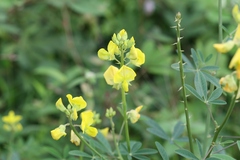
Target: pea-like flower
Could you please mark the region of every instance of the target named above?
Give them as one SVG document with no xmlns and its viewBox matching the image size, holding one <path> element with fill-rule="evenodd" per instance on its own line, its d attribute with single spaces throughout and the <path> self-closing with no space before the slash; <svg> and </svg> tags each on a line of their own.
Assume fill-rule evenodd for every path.
<svg viewBox="0 0 240 160">
<path fill-rule="evenodd" d="M 81 123 L 81 128 L 83 132 L 92 137 L 95 137 L 97 135 L 98 131 L 95 127 L 91 127 L 91 126 L 94 122 L 93 116 L 94 116 L 93 112 L 90 110 L 86 111 L 85 111 L 81 113 L 82 122 Z"/>
<path fill-rule="evenodd" d="M 66 113 L 67 117 L 69 117 L 73 120 L 77 120 L 78 116 L 77 112 L 85 108 L 87 105 L 86 101 L 84 100 L 82 96 L 76 97 L 72 97 L 72 95 L 71 94 L 67 94 L 66 96 L 69 102 L 69 104 L 67 108 L 66 108 L 62 102 L 62 100 L 60 97 L 57 101 L 56 104 L 57 109 L 58 109 L 63 112 Z"/>
<path fill-rule="evenodd" d="M 140 116 L 140 114 L 139 113 L 143 106 L 138 106 L 136 109 L 132 110 L 131 110 L 128 112 L 127 113 L 129 120 L 130 118 L 131 123 L 135 123 L 139 120 Z"/>
<path fill-rule="evenodd" d="M 66 131 L 65 133 L 66 127 L 65 125 L 60 125 L 59 127 L 54 129 L 54 130 L 51 131 L 51 135 L 54 140 L 59 140 L 62 136 L 66 136 Z"/>
<path fill-rule="evenodd" d="M 23 117 L 19 115 L 15 115 L 14 111 L 11 110 L 11 112 L 10 110 L 7 116 L 3 116 L 2 119 L 2 120 L 4 123 L 3 128 L 7 131 L 18 131 L 22 130 L 22 126 L 19 122 L 22 118 Z"/>
<path fill-rule="evenodd" d="M 112 41 L 111 40 L 108 44 L 107 49 L 106 51 L 104 48 L 99 49 L 98 53 L 98 57 L 103 60 L 110 60 L 110 61 L 115 59 L 115 53 L 117 56 L 120 52 L 118 46 Z"/>
<path fill-rule="evenodd" d="M 70 141 L 76 145 L 77 146 L 81 145 L 80 144 L 80 140 L 79 137 L 75 134 L 73 130 L 71 130 L 71 134 Z"/>
<path fill-rule="evenodd" d="M 240 49 L 239 47 L 237 51 L 230 62 L 229 67 L 229 68 L 233 68 L 234 67 L 236 69 L 237 73 L 237 78 L 240 79 Z"/>
<path fill-rule="evenodd" d="M 220 85 L 222 85 L 224 91 L 229 92 L 227 93 L 232 93 L 236 91 L 238 88 L 236 82 L 236 81 L 233 76 L 234 75 L 228 75 L 226 76 L 221 78 L 219 82 Z"/>
<path fill-rule="evenodd" d="M 130 62 L 134 65 L 138 67 L 141 67 L 139 66 L 145 63 L 145 54 L 138 48 L 134 48 L 136 47 L 132 46 L 128 54 L 126 55 L 129 60 L 130 58 Z"/>
<path fill-rule="evenodd" d="M 128 92 L 129 88 L 128 87 L 131 81 L 133 81 L 136 75 L 136 73 L 131 68 L 124 65 L 115 73 L 114 78 L 114 84 L 118 84 L 122 86 L 121 87 L 125 90 L 123 91 Z"/>
<path fill-rule="evenodd" d="M 114 77 L 117 72 L 119 69 L 117 67 L 110 65 L 112 66 L 107 67 L 109 68 L 104 72 L 104 77 L 106 81 L 106 83 L 113 86 L 113 88 L 119 89 L 120 87 L 120 86 L 114 83 Z"/>
</svg>

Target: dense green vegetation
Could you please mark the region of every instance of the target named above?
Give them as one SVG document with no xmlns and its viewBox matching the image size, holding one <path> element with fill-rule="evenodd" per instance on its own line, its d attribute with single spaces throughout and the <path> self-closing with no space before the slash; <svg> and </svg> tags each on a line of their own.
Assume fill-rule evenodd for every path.
<svg viewBox="0 0 240 160">
<path fill-rule="evenodd" d="M 184 112 L 178 90 L 180 85 L 179 73 L 171 68 L 171 64 L 177 62 L 176 46 L 171 45 L 176 42 L 176 31 L 170 27 L 174 25 L 174 18 L 177 12 L 181 12 L 182 16 L 182 48 L 189 57 L 191 48 L 199 50 L 205 55 L 213 54 L 212 60 L 208 62 L 214 64 L 217 53 L 212 46 L 218 41 L 218 6 L 217 1 L 201 0 L 202 1 L 183 0 L 176 3 L 176 0 L 65 0 L 0 0 L 0 6 L 0 118 L 12 110 L 18 115 L 22 116 L 21 123 L 24 129 L 15 135 L 14 144 L 11 152 L 15 160 L 21 159 L 25 160 L 60 159 L 75 159 L 67 153 L 77 147 L 69 142 L 69 137 L 56 141 L 51 138 L 50 131 L 60 124 L 65 123 L 66 117 L 56 109 L 55 103 L 60 96 L 66 101 L 65 95 L 70 93 L 74 96 L 82 95 L 88 103 L 88 108 L 93 109 L 99 113 L 102 122 L 95 127 L 101 128 L 110 127 L 109 121 L 105 116 L 106 109 L 110 107 L 116 108 L 120 101 L 119 93 L 106 84 L 102 75 L 111 62 L 102 61 L 96 56 L 99 48 L 106 47 L 113 34 L 125 29 L 130 36 L 134 36 L 136 43 L 136 47 L 140 48 L 145 53 L 146 63 L 137 69 L 137 79 L 133 82 L 127 99 L 129 108 L 134 108 L 139 105 L 145 106 L 140 114 L 150 117 L 158 122 L 167 133 L 171 134 L 175 125 L 180 120 L 184 121 Z M 145 122 L 140 119 L 138 123 L 129 126 L 132 139 L 141 140 L 144 146 L 155 148 L 154 143 L 147 143 L 157 140 L 165 147 L 169 155 L 173 155 L 174 151 L 177 147 L 163 141 L 147 131 Z M 203 135 L 207 109 L 202 102 L 190 96 L 189 100 L 192 125 L 194 137 L 201 139 Z M 231 15 L 232 6 L 238 2 L 225 0 L 223 6 L 223 24 L 224 28 L 223 37 L 228 37 L 235 28 L 235 23 Z M 240 108 L 236 107 L 225 129 L 221 134 L 226 136 L 231 135 L 239 136 L 240 130 L 238 116 Z M 4 160 L 9 152 L 8 132 L 1 129 L 4 123 L 0 120 L 0 159 Z M 221 68 L 216 76 L 220 77 L 231 72 L 228 68 L 229 57 L 220 55 L 216 64 Z M 217 120 L 221 121 L 226 110 L 224 105 L 213 108 L 213 114 Z M 240 158 L 237 146 L 225 151 L 237 159 Z M 117 121 L 121 114 L 117 113 L 116 120 L 116 131 L 120 130 L 121 123 Z M 171 157 L 176 160 L 181 158 L 175 155 Z"/>
</svg>

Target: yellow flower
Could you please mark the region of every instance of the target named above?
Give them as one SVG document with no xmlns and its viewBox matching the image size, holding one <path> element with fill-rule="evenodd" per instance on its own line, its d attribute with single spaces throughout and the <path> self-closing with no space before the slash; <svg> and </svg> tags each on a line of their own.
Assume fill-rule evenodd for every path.
<svg viewBox="0 0 240 160">
<path fill-rule="evenodd" d="M 118 55 L 120 52 L 120 51 L 117 45 L 112 41 L 111 41 L 108 43 L 107 50 L 103 49 L 105 48 L 101 48 L 98 52 L 98 57 L 103 60 L 113 60 L 115 59 L 115 55 L 114 54 Z"/>
<path fill-rule="evenodd" d="M 59 98 L 56 103 L 56 105 L 57 109 L 58 109 L 63 112 L 65 112 L 67 110 L 65 106 L 63 105 L 62 100 L 63 99 Z"/>
<path fill-rule="evenodd" d="M 18 115 L 15 115 L 14 111 L 11 110 L 11 112 L 10 110 L 7 116 L 3 116 L 2 119 L 3 122 L 10 124 L 14 124 L 18 122 L 22 119 L 22 116 Z"/>
<path fill-rule="evenodd" d="M 72 98 L 72 95 L 71 94 L 67 94 L 66 96 L 68 99 L 68 100 L 72 107 L 76 109 L 76 111 L 79 111 L 85 108 L 87 105 L 86 101 L 82 98 L 82 96 Z"/>
<path fill-rule="evenodd" d="M 88 110 L 89 111 L 85 111 L 81 113 L 82 122 L 81 123 L 81 128 L 84 134 L 85 133 L 89 135 L 89 136 L 94 137 L 97 135 L 98 131 L 95 127 L 91 127 L 91 126 L 93 123 L 94 122 L 93 117 L 94 115 L 92 111 Z"/>
<path fill-rule="evenodd" d="M 60 125 L 59 127 L 54 129 L 54 130 L 51 131 L 51 135 L 54 140 L 59 140 L 62 136 L 66 136 L 66 131 L 65 133 L 66 127 L 65 125 Z"/>
<path fill-rule="evenodd" d="M 145 62 L 145 55 L 140 49 L 136 48 L 133 46 L 132 46 L 129 53 L 127 54 L 127 58 L 129 58 L 131 63 L 134 64 L 134 65 L 139 67 L 141 65 Z"/>
<path fill-rule="evenodd" d="M 238 5 L 236 4 L 233 9 L 232 12 L 232 14 L 234 18 L 237 23 L 240 23 L 240 13 Z"/>
<path fill-rule="evenodd" d="M 126 31 L 123 29 L 117 34 L 117 38 L 120 42 L 122 40 L 123 41 L 127 40 L 128 36 Z"/>
<path fill-rule="evenodd" d="M 114 77 L 116 73 L 117 73 L 119 69 L 117 67 L 110 65 L 112 66 L 107 67 L 109 68 L 104 72 L 104 77 L 107 83 L 107 84 L 112 85 L 113 85 L 114 88 L 119 89 L 120 87 L 120 86 L 114 83 Z"/>
<path fill-rule="evenodd" d="M 227 43 L 215 44 L 212 46 L 220 53 L 226 53 L 232 49 L 234 45 L 234 41 L 230 40 L 230 41 L 225 42 Z"/>
<path fill-rule="evenodd" d="M 134 110 L 129 110 L 131 111 L 127 112 L 129 120 L 130 118 L 131 123 L 135 123 L 139 120 L 140 116 L 140 114 L 139 113 L 143 106 L 139 106 Z"/>
<path fill-rule="evenodd" d="M 136 75 L 136 74 L 131 68 L 124 65 L 115 73 L 114 78 L 114 84 L 120 84 L 123 88 L 125 92 L 128 92 L 128 86 L 131 81 L 133 81 Z"/>
<path fill-rule="evenodd" d="M 104 135 L 102 136 L 107 137 L 109 132 L 109 128 L 107 126 L 106 128 L 100 129 L 100 132 Z"/>
<path fill-rule="evenodd" d="M 70 141 L 76 145 L 77 146 L 81 145 L 80 144 L 80 140 L 78 136 L 77 138 L 77 135 L 73 132 L 75 131 L 71 130 L 71 136 Z"/>
<path fill-rule="evenodd" d="M 239 48 L 240 46 L 240 23 L 239 23 L 236 30 L 235 35 L 233 40 L 236 46 L 237 45 Z"/>
<path fill-rule="evenodd" d="M 231 61 L 229 65 L 229 67 L 230 69 L 234 67 L 236 69 L 237 73 L 237 78 L 240 79 L 240 48 L 238 48 L 237 52 L 236 52 Z"/>
<path fill-rule="evenodd" d="M 222 85 L 224 91 L 229 92 L 227 93 L 232 93 L 236 91 L 238 88 L 235 80 L 233 76 L 234 75 L 228 75 L 226 76 L 221 78 L 219 82 L 220 85 Z"/>
<path fill-rule="evenodd" d="M 11 110 L 11 112 L 10 110 L 7 116 L 3 116 L 2 119 L 2 120 L 5 124 L 4 123 L 3 128 L 7 131 L 18 131 L 22 130 L 22 126 L 19 122 L 22 118 L 23 117 L 19 115 L 15 115 L 14 111 Z"/>
</svg>

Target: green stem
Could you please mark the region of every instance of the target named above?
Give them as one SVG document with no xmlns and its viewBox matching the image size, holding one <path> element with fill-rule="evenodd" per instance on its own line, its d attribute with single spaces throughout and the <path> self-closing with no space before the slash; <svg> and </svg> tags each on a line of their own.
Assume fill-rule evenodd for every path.
<svg viewBox="0 0 240 160">
<path fill-rule="evenodd" d="M 187 99 L 185 85 L 185 76 L 183 70 L 182 53 L 180 39 L 181 39 L 180 34 L 180 29 L 181 15 L 179 11 L 176 16 L 176 20 L 175 20 L 177 24 L 176 28 L 177 34 L 177 50 L 179 58 L 180 78 L 181 76 L 182 91 L 184 104 L 184 108 L 186 120 L 186 124 L 189 140 L 190 151 L 193 153 L 193 143 L 191 130 L 190 123 L 189 113 L 188 110 Z"/>
<path fill-rule="evenodd" d="M 211 147 L 210 145 L 207 155 L 206 156 L 207 159 L 209 157 L 213 149 L 216 144 L 216 141 L 219 135 L 219 134 L 225 125 L 229 118 L 232 112 L 235 105 L 236 98 L 237 94 L 235 93 L 232 97 L 231 102 L 226 115 L 224 119 L 224 120 L 221 125 L 216 127 L 215 130 L 215 132 L 211 143 Z"/>
<path fill-rule="evenodd" d="M 204 135 L 203 148 L 203 153 L 205 154 L 207 150 L 208 135 L 209 134 L 210 120 L 210 114 L 208 111 L 207 114 L 206 122 Z M 210 105 L 209 107 L 211 107 Z"/>
<path fill-rule="evenodd" d="M 128 124 L 127 109 L 126 97 L 124 89 L 122 87 L 121 91 L 122 95 L 122 100 L 123 110 L 124 122 L 125 132 L 126 140 L 129 153 L 130 151 L 130 142 L 129 133 Z"/>
<path fill-rule="evenodd" d="M 115 146 L 117 151 L 118 157 L 120 160 L 124 160 L 123 159 L 120 152 L 118 145 L 118 142 L 116 141 L 115 130 L 115 125 L 113 121 L 112 116 L 110 119 L 112 130 L 111 130 L 114 142 Z"/>
<path fill-rule="evenodd" d="M 77 136 L 79 139 L 80 137 L 81 142 L 82 142 L 86 145 L 97 155 L 102 159 L 104 159 L 104 157 L 96 150 L 80 135 L 74 126 L 71 119 L 69 119 L 70 127 Z"/>
<path fill-rule="evenodd" d="M 122 86 L 121 89 L 122 103 L 123 113 L 124 123 L 126 140 L 128 149 L 129 153 L 130 151 L 130 145 L 129 130 L 128 123 L 127 110 L 126 95 L 124 90 Z M 121 68 L 124 64 L 124 59 L 125 55 L 124 57 L 125 49 L 124 51 L 123 47 L 121 47 L 121 62 L 120 66 Z"/>
</svg>

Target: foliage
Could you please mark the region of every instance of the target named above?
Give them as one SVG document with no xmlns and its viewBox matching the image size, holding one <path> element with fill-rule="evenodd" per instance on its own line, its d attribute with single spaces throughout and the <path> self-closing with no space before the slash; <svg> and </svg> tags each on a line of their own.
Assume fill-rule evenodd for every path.
<svg viewBox="0 0 240 160">
<path fill-rule="evenodd" d="M 119 147 L 120 153 L 129 159 L 173 159 L 203 157 L 204 149 L 203 139 L 206 116 L 210 104 L 212 115 L 217 122 L 222 122 L 227 111 L 231 94 L 223 92 L 218 82 L 218 78 L 229 74 L 228 63 L 235 51 L 231 51 L 228 55 L 220 55 L 215 66 L 216 52 L 212 45 L 218 41 L 218 8 L 217 1 L 204 0 L 197 2 L 189 0 L 184 0 L 176 4 L 176 0 L 139 0 L 135 1 L 123 0 L 90 0 L 86 1 L 68 0 L 0 0 L 0 7 L 0 104 L 0 119 L 7 115 L 11 109 L 18 115 L 22 116 L 21 124 L 24 130 L 11 134 L 13 144 L 9 144 L 9 132 L 3 129 L 0 133 L 0 159 L 41 159 L 75 159 L 79 156 L 91 159 L 94 155 L 87 148 L 87 152 L 81 151 L 69 142 L 69 135 L 56 141 L 51 138 L 50 130 L 66 122 L 67 118 L 64 114 L 59 114 L 54 104 L 59 97 L 63 97 L 69 93 L 77 96 L 82 95 L 88 104 L 88 108 L 100 114 L 101 123 L 94 126 L 98 129 L 111 126 L 109 119 L 104 116 L 106 109 L 111 107 L 118 112 L 113 119 L 115 123 L 115 132 L 120 133 L 122 114 L 116 110 L 121 100 L 121 94 L 106 85 L 103 75 L 108 65 L 116 65 L 115 62 L 104 62 L 96 57 L 99 48 L 106 47 L 111 36 L 123 28 L 136 39 L 136 48 L 140 48 L 145 55 L 146 61 L 141 67 L 132 67 L 137 75 L 131 85 L 126 100 L 130 111 L 143 104 L 140 120 L 135 124 L 129 124 L 129 132 L 131 136 L 130 146 L 133 154 L 128 156 L 127 144 L 121 141 Z M 193 137 L 198 139 L 194 144 L 194 154 L 181 148 L 188 148 L 183 104 L 179 103 L 183 97 L 178 90 L 181 85 L 179 77 L 178 58 L 175 51 L 177 46 L 171 45 L 176 41 L 175 30 L 170 27 L 175 26 L 174 17 L 177 12 L 181 12 L 182 19 L 181 25 L 184 30 L 180 32 L 183 37 L 181 45 L 184 50 L 183 59 L 185 63 L 184 70 L 187 93 L 191 94 L 188 100 L 189 109 L 193 131 Z M 230 156 L 239 159 L 239 137 L 233 137 L 231 143 L 223 143 L 229 140 L 228 135 L 238 135 L 240 129 L 238 123 L 238 114 L 239 108 L 235 107 L 231 117 L 220 134 L 222 138 L 217 141 L 218 146 L 213 150 L 223 154 L 214 154 L 209 159 L 231 159 Z M 232 38 L 236 26 L 230 14 L 233 6 L 240 2 L 234 1 L 224 1 L 222 8 L 223 33 L 224 41 Z M 85 136 L 87 140 L 103 153 L 111 157 L 116 153 L 113 141 L 109 142 L 99 133 L 95 138 Z M 210 135 L 214 133 L 216 122 L 211 122 Z M 4 122 L 0 121 L 0 127 L 3 128 Z M 211 84 L 213 90 L 209 93 Z M 229 150 L 228 145 L 234 145 Z M 66 105 L 66 99 L 62 101 Z M 207 144 L 211 144 L 209 138 Z"/>
</svg>

